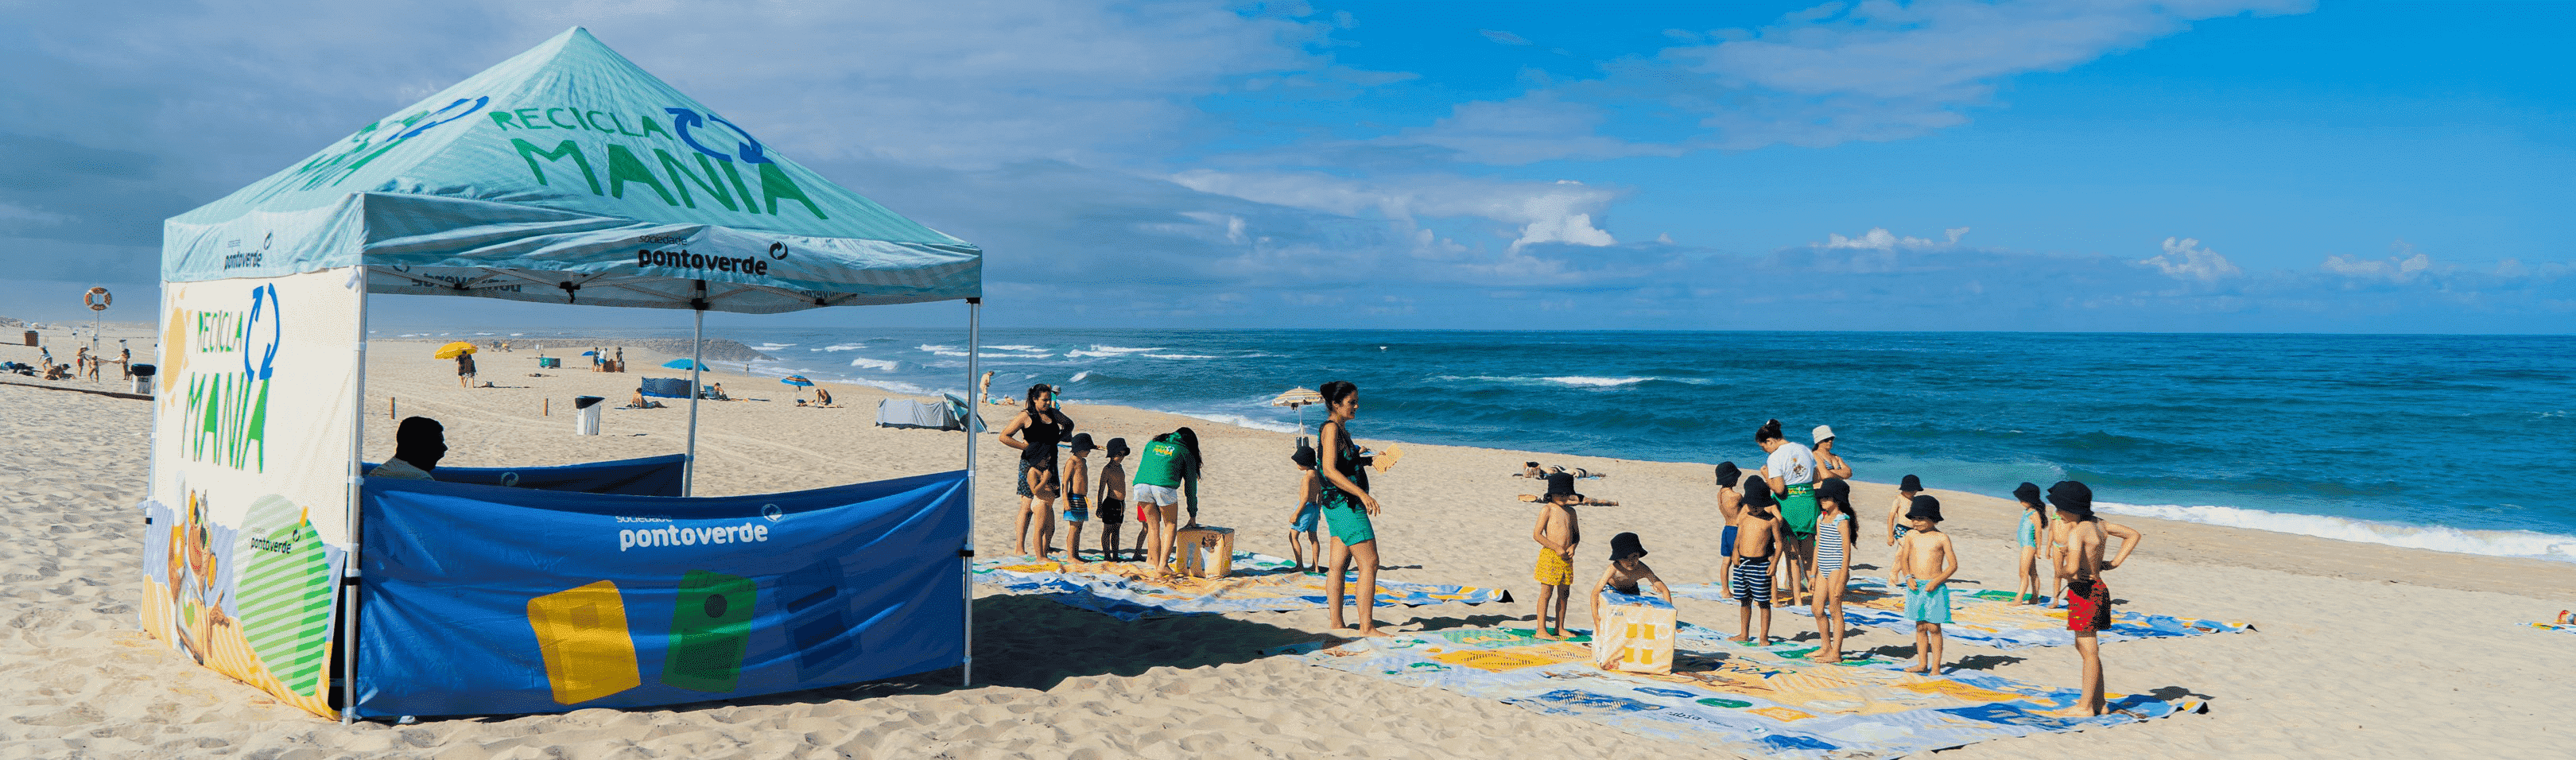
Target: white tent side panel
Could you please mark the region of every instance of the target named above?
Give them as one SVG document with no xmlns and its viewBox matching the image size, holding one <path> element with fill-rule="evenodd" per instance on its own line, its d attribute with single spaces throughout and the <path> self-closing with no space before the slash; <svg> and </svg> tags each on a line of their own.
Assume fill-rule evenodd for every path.
<svg viewBox="0 0 2576 760">
<path fill-rule="evenodd" d="M 335 577 L 350 545 L 349 500 L 359 402 L 359 346 L 364 280 L 355 266 L 296 275 L 165 284 L 161 364 L 154 395 L 153 502 L 147 504 L 146 593 L 141 609 L 144 628 L 209 667 L 262 688 L 291 704 L 325 716 L 333 714 L 327 700 Z"/>
</svg>

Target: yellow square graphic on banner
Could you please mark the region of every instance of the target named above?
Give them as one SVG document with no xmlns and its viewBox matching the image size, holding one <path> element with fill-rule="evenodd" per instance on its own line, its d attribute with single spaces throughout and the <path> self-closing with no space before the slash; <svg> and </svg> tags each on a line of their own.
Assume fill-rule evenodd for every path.
<svg viewBox="0 0 2576 760">
<path fill-rule="evenodd" d="M 539 643 L 555 702 L 568 705 L 606 697 L 640 685 L 640 673 L 622 599 L 614 582 L 605 580 L 531 599 L 527 606 L 529 623 Z"/>
</svg>

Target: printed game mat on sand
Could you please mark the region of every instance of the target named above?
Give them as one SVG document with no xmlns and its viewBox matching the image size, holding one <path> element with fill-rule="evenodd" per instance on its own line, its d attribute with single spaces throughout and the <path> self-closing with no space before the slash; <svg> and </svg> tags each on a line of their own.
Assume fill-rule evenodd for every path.
<svg viewBox="0 0 2576 760">
<path fill-rule="evenodd" d="M 1232 554 L 1232 572 L 1224 578 L 1150 579 L 1150 566 L 1140 562 L 1067 563 L 1025 556 L 975 562 L 973 571 L 978 582 L 996 585 L 1014 593 L 1040 595 L 1073 606 L 1130 621 L 1150 617 L 1268 611 L 1273 612 L 1324 608 L 1327 599 L 1324 576 L 1304 573 L 1287 559 L 1241 551 Z M 1506 590 L 1379 580 L 1376 604 L 1410 606 L 1452 603 L 1475 604 L 1513 601 Z"/>
<path fill-rule="evenodd" d="M 1968 591 L 1954 585 L 1952 591 L 1953 623 L 1944 626 L 1944 635 L 1950 640 L 2007 649 L 2047 646 L 2072 646 L 2075 635 L 2066 629 L 2066 610 L 2013 603 L 2014 592 L 1995 590 Z M 2143 639 L 2183 637 L 2252 630 L 2252 623 L 2198 619 L 2139 613 L 2114 608 L 2112 627 L 2097 634 L 2102 643 Z M 1852 578 L 1844 598 L 1844 616 L 1847 623 L 1911 634 L 1915 628 L 1904 612 L 1904 595 L 1893 591 L 1880 578 Z M 1670 587 L 1675 596 L 1733 604 L 1724 584 L 1680 584 Z M 1802 615 L 1811 614 L 1809 606 L 1800 604 L 1780 608 Z"/>
<path fill-rule="evenodd" d="M 1460 629 L 1354 641 L 1300 655 L 1309 664 L 1510 703 L 1544 713 L 1574 717 L 1650 737 L 1736 751 L 1755 748 L 1759 756 L 1821 759 L 1882 758 L 2030 734 L 2103 728 L 2204 709 L 2199 701 L 2168 701 L 2144 695 L 2107 694 L 2111 714 L 2087 718 L 2065 718 L 2043 714 L 2075 703 L 2077 690 L 2032 685 L 1965 670 L 1938 677 L 1903 672 L 1904 662 L 1879 656 L 1832 665 L 1806 659 L 1813 647 L 1785 643 L 1764 647 L 1726 641 L 1719 633 L 1682 623 L 1678 631 L 1671 675 L 1612 672 L 1596 669 L 1589 644 L 1535 639 L 1527 629 Z"/>
<path fill-rule="evenodd" d="M 2536 628 L 2576 634 L 2576 614 L 2569 611 L 2561 611 L 2552 622 L 2535 622 L 2530 625 Z"/>
</svg>

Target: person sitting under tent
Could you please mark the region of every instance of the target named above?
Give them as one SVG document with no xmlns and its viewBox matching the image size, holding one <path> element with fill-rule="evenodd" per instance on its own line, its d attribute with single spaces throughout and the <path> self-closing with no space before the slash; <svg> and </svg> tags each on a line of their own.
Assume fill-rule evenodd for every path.
<svg viewBox="0 0 2576 760">
<path fill-rule="evenodd" d="M 396 435 L 396 450 L 394 456 L 368 473 L 368 477 L 416 480 L 435 480 L 433 473 L 438 463 L 449 450 L 444 441 L 443 424 L 431 418 L 412 416 L 404 419 L 399 425 Z"/>
</svg>

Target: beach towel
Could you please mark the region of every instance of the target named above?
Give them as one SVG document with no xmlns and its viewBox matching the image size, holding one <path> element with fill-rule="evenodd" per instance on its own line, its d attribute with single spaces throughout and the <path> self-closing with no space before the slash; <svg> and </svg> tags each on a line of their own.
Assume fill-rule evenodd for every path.
<svg viewBox="0 0 2576 760">
<path fill-rule="evenodd" d="M 2547 622 L 2535 622 L 2530 625 L 2536 628 L 2571 633 L 2576 633 L 2576 614 L 2569 611 L 2561 611 L 2553 621 Z"/>
<path fill-rule="evenodd" d="M 1283 558 L 1239 551 L 1232 554 L 1232 574 L 1221 579 L 1184 578 L 1148 581 L 1149 565 L 1137 562 L 1066 563 L 1025 556 L 975 562 L 973 570 L 977 582 L 995 585 L 1013 593 L 1044 596 L 1067 605 L 1131 621 L 1145 618 L 1263 611 L 1276 612 L 1324 608 L 1327 602 L 1326 577 L 1302 573 L 1295 563 Z M 1505 590 L 1496 589 L 1379 580 L 1375 603 L 1386 606 L 1415 606 L 1452 603 L 1475 604 L 1513 601 Z M 1358 592 L 1355 581 L 1348 589 Z"/>
<path fill-rule="evenodd" d="M 1676 653 L 1671 674 L 1609 672 L 1595 667 L 1589 644 L 1540 640 L 1520 629 L 1459 629 L 1398 635 L 1393 638 L 1303 645 L 1299 657 L 1308 664 L 1514 704 L 1537 712 L 1574 717 L 1646 736 L 1758 757 L 1819 758 L 1884 758 L 2030 734 L 2105 728 L 2204 709 L 2197 701 L 2169 701 L 2142 694 L 2106 694 L 2112 714 L 2076 720 L 2043 714 L 2076 703 L 2078 690 L 2034 685 L 1963 670 L 1944 677 L 1903 673 L 1904 661 L 1877 656 L 1836 665 L 1803 659 L 1815 649 L 1790 642 L 1763 647 L 1725 641 L 1722 634 L 1682 622 L 1676 633 Z"/>
<path fill-rule="evenodd" d="M 1942 628 L 1947 639 L 2006 649 L 2073 645 L 2075 635 L 2067 629 L 2067 610 L 2013 604 L 2014 591 L 1987 590 L 1968 593 L 1963 589 L 1952 589 L 1952 621 Z M 2184 637 L 2252 630 L 2252 623 L 2177 617 L 2115 610 L 2111 627 L 2098 632 L 2098 641 L 2106 643 L 2144 639 Z M 1911 635 L 1915 623 L 1906 615 L 1904 593 L 1889 589 L 1880 578 L 1853 578 L 1844 596 L 1844 614 L 1847 624 L 1873 627 Z M 1670 587 L 1676 597 L 1733 603 L 1721 584 L 1680 584 Z M 1812 614 L 1807 605 L 1793 605 L 1780 608 L 1802 615 Z"/>
</svg>

